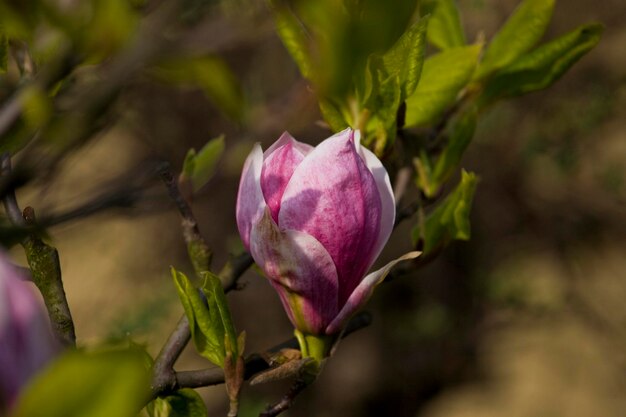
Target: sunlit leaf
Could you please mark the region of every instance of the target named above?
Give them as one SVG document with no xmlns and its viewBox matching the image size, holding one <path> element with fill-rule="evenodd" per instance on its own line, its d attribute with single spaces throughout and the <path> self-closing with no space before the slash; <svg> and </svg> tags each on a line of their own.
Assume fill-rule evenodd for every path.
<svg viewBox="0 0 626 417">
<path fill-rule="evenodd" d="M 135 417 L 149 397 L 149 376 L 141 354 L 130 351 L 116 351 L 97 353 L 88 353 L 72 351 L 65 354 L 38 375 L 19 400 L 13 417 L 66 417 L 70 416 L 91 417 Z"/>
<path fill-rule="evenodd" d="M 184 162 L 182 171 L 185 178 L 191 182 L 194 193 L 201 188 L 210 180 L 214 173 L 218 162 L 222 155 L 225 147 L 224 140 L 224 134 L 209 141 L 200 151 L 196 153 L 195 149 L 190 149 L 187 154 Z"/>
<path fill-rule="evenodd" d="M 466 40 L 459 13 L 456 0 L 428 0 L 420 2 L 421 14 L 423 15 L 430 14 L 427 35 L 429 42 L 442 50 L 463 46 L 466 44 Z"/>
<path fill-rule="evenodd" d="M 468 240 L 470 237 L 470 225 L 469 216 L 473 198 L 477 182 L 477 177 L 472 173 L 462 171 L 462 178 L 458 185 L 435 210 L 428 215 L 422 224 L 417 224 L 412 233 L 414 244 L 422 243 L 424 254 L 427 254 L 445 245 L 452 240 Z"/>
<path fill-rule="evenodd" d="M 427 18 L 422 18 L 411 26 L 400 38 L 394 45 L 383 57 L 383 61 L 388 74 L 393 77 L 398 77 L 400 83 L 402 95 L 401 102 L 412 94 L 415 90 L 418 84 L 422 70 L 424 58 L 425 40 L 425 36 L 428 20 Z"/>
<path fill-rule="evenodd" d="M 205 283 L 204 281 L 203 290 L 205 294 L 210 308 L 215 308 L 219 313 L 220 324 L 224 330 L 227 348 L 232 353 L 232 357 L 237 357 L 238 340 L 232 320 L 230 311 L 221 282 L 218 276 L 208 271 L 204 275 Z"/>
<path fill-rule="evenodd" d="M 315 66 L 314 81 L 316 90 L 322 98 L 344 99 L 354 94 L 355 86 L 364 75 L 369 57 L 373 54 L 382 55 L 393 46 L 409 25 L 416 8 L 416 2 L 412 0 L 395 0 L 391 8 L 388 3 L 376 0 L 343 1 L 331 0 L 318 0 L 314 1 L 286 1 L 293 9 L 303 30 L 310 36 L 312 54 Z"/>
<path fill-rule="evenodd" d="M 424 125 L 436 121 L 449 105 L 454 103 L 459 93 L 470 80 L 476 66 L 481 49 L 481 44 L 449 49 L 426 59 L 420 81 L 414 93 L 406 101 L 407 108 L 405 126 L 410 127 Z"/>
<path fill-rule="evenodd" d="M 294 14 L 291 10 L 275 1 L 269 1 L 273 8 L 276 30 L 283 44 L 294 60 L 304 78 L 311 78 L 313 73 L 313 64 L 310 56 L 309 47 L 309 40 L 303 25 Z"/>
<path fill-rule="evenodd" d="M 219 278 L 210 272 L 203 273 L 205 281 L 202 288 L 196 288 L 184 274 L 172 268 L 172 275 L 182 304 L 189 322 L 193 341 L 199 353 L 216 365 L 224 368 L 224 361 L 229 352 L 232 358 L 238 358 L 237 345 L 237 338 L 228 306 Z"/>
<path fill-rule="evenodd" d="M 600 39 L 603 31 L 603 26 L 599 24 L 586 24 L 564 35 L 542 45 L 519 58 L 492 78 L 488 83 L 481 99 L 482 103 L 487 104 L 498 98 L 516 96 L 547 88 L 564 74 L 579 59 L 596 46 Z"/>
<path fill-rule="evenodd" d="M 401 89 L 399 77 L 395 76 L 380 81 L 378 94 L 376 97 L 371 116 L 367 125 L 367 133 L 365 142 L 366 146 L 370 147 L 378 156 L 382 156 L 388 147 L 392 145 L 395 139 L 396 133 L 396 123 L 398 110 L 401 103 Z"/>
<path fill-rule="evenodd" d="M 207 417 L 207 410 L 203 400 L 195 390 L 191 389 L 181 389 L 170 395 L 163 397 L 159 397 L 150 403 L 146 408 L 150 417 Z"/>
<path fill-rule="evenodd" d="M 484 57 L 477 72 L 477 78 L 481 78 L 497 70 L 506 66 L 531 49 L 542 37 L 550 21 L 556 0 L 523 0 L 504 25 L 494 37 L 486 49 Z"/>
</svg>

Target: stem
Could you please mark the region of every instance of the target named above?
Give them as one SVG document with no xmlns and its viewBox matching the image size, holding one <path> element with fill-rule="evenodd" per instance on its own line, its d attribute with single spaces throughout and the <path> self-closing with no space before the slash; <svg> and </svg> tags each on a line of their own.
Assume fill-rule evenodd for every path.
<svg viewBox="0 0 626 417">
<path fill-rule="evenodd" d="M 42 295 L 55 335 L 64 346 L 75 347 L 76 343 L 75 328 L 64 289 L 58 251 L 53 247 L 47 244 L 34 233 L 30 233 L 22 242 L 30 269 L 32 279 Z M 32 207 L 27 207 L 22 214 L 13 189 L 8 189 L 3 198 L 3 203 L 8 217 L 12 224 L 19 227 L 36 226 L 35 214 Z M 10 156 L 6 153 L 2 158 L 1 168 L 2 176 L 10 176 L 11 166 Z"/>
<path fill-rule="evenodd" d="M 295 401 L 295 399 L 310 383 L 302 378 L 297 378 L 294 382 L 287 394 L 285 394 L 281 400 L 275 404 L 270 406 L 263 412 L 258 417 L 270 417 L 277 416 L 291 407 Z"/>
<path fill-rule="evenodd" d="M 197 370 L 175 372 L 160 377 L 162 382 L 162 390 L 153 383 L 152 390 L 152 398 L 162 394 L 184 388 L 194 388 L 203 387 L 221 384 L 225 382 L 224 371 L 218 367 Z M 245 359 L 245 367 L 244 380 L 248 380 L 253 376 L 258 373 L 269 369 L 269 365 L 261 355 L 257 354 L 252 354 Z M 344 332 L 340 337 L 343 338 L 371 324 L 371 315 L 367 312 L 361 312 L 353 317 L 348 323 Z M 288 348 L 294 349 L 298 347 L 298 342 L 295 337 L 274 346 L 267 352 L 277 352 L 283 349 Z M 163 348 L 157 359 L 158 363 L 163 356 Z M 154 364 L 153 371 L 157 372 L 157 363 Z M 159 368 L 162 373 L 164 368 Z"/>
<path fill-rule="evenodd" d="M 176 180 L 167 163 L 164 163 L 160 170 L 161 177 L 167 188 L 169 196 L 175 203 L 182 218 L 181 224 L 183 231 L 183 236 L 186 243 L 189 256 L 198 277 L 202 276 L 202 273 L 209 271 L 212 257 L 212 252 L 208 245 L 200 233 L 197 222 L 190 206 L 180 191 Z"/>
</svg>

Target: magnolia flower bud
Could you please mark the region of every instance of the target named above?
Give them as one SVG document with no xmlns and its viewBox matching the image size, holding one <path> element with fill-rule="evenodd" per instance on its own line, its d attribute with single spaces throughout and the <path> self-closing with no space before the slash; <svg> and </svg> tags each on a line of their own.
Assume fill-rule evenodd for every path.
<svg viewBox="0 0 626 417">
<path fill-rule="evenodd" d="M 51 332 L 49 321 L 40 301 L 37 297 L 34 289 L 30 283 L 24 281 L 17 270 L 0 253 L 0 415 L 3 408 L 10 408 L 23 387 L 32 377 L 54 357 L 58 350 L 58 345 Z"/>
<path fill-rule="evenodd" d="M 335 335 L 341 331 L 349 318 L 367 301 L 373 290 L 397 261 L 418 256 L 415 251 L 366 276 L 392 232 L 395 216 L 394 198 L 388 175 L 382 164 L 375 155 L 359 143 L 361 133 L 347 129 L 327 139 L 316 147 L 301 143 L 285 133 L 264 154 L 257 143 L 245 162 L 240 183 L 236 212 L 238 228 L 244 244 L 277 291 L 289 318 L 297 330 L 306 335 Z"/>
</svg>

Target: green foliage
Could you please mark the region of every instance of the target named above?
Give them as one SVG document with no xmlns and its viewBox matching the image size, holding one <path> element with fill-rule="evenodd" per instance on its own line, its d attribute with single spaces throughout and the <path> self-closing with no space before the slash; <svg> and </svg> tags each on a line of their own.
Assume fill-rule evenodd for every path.
<svg viewBox="0 0 626 417">
<path fill-rule="evenodd" d="M 420 3 L 420 11 L 422 15 L 431 15 L 427 34 L 429 42 L 442 50 L 463 46 L 466 44 L 466 40 L 458 8 L 455 0 L 425 0 Z"/>
<path fill-rule="evenodd" d="M 211 178 L 215 172 L 218 163 L 223 153 L 225 145 L 224 138 L 224 134 L 209 141 L 205 145 L 197 154 L 194 148 L 190 149 L 187 154 L 184 161 L 182 172 L 183 179 L 190 181 L 194 192 L 196 192 L 206 184 Z"/>
<path fill-rule="evenodd" d="M 440 156 L 438 158 L 433 171 L 432 181 L 436 186 L 438 192 L 439 187 L 455 172 L 461 161 L 462 156 L 470 143 L 473 137 L 476 127 L 478 116 L 476 107 L 471 105 L 458 115 L 452 120 L 447 128 L 445 135 L 447 138 L 447 144 Z"/>
<path fill-rule="evenodd" d="M 330 98 L 344 100 L 355 93 L 357 80 L 364 75 L 369 57 L 373 54 L 381 55 L 391 48 L 405 31 L 410 22 L 416 7 L 415 0 L 397 0 L 392 8 L 380 0 L 364 0 L 360 1 L 344 0 L 328 0 L 287 2 L 279 0 L 272 0 L 272 4 L 278 33 L 303 75 L 315 84 L 318 95 L 324 99 Z"/>
<path fill-rule="evenodd" d="M 53 112 L 52 103 L 46 92 L 34 86 L 25 87 L 21 92 L 20 99 L 22 103 L 24 111 L 24 118 L 27 126 L 34 128 L 41 126 L 50 120 Z"/>
<path fill-rule="evenodd" d="M 154 73 L 160 80 L 181 86 L 200 87 L 205 94 L 218 108 L 228 116 L 236 120 L 241 120 L 244 115 L 244 99 L 240 84 L 228 66 L 221 58 L 212 55 L 210 56 L 185 57 L 173 58 L 162 62 L 154 69 Z"/>
<path fill-rule="evenodd" d="M 204 402 L 198 393 L 192 389 L 181 389 L 170 395 L 163 397 L 159 397 L 149 404 L 146 408 L 150 417 L 207 417 L 207 410 Z"/>
<path fill-rule="evenodd" d="M 86 26 L 80 28 L 80 31 L 74 35 L 80 42 L 84 50 L 92 56 L 92 60 L 100 61 L 112 52 L 117 51 L 128 43 L 135 33 L 138 22 L 138 15 L 128 0 L 91 0 L 91 18 Z"/>
<path fill-rule="evenodd" d="M 15 38 L 30 39 L 39 19 L 41 10 L 41 2 L 36 0 L 25 0 L 17 2 L 0 1 L 0 26 L 4 35 L 10 38 Z"/>
<path fill-rule="evenodd" d="M 399 77 L 395 76 L 384 80 L 380 80 L 378 92 L 373 102 L 371 116 L 365 129 L 365 145 L 370 146 L 373 144 L 374 151 L 379 155 L 383 154 L 386 148 L 392 144 L 396 135 L 396 119 L 398 110 L 401 103 L 402 90 Z M 356 123 L 356 127 L 361 129 L 360 123 Z"/>
<path fill-rule="evenodd" d="M 195 288 L 184 274 L 172 268 L 172 275 L 182 304 L 189 322 L 193 340 L 197 350 L 200 354 L 216 365 L 223 367 L 226 355 L 231 352 L 233 359 L 238 357 L 237 351 L 238 347 L 237 340 L 225 296 L 219 278 L 210 272 L 205 272 L 205 282 L 202 289 Z M 230 347 L 230 352 L 226 350 Z"/>
<path fill-rule="evenodd" d="M 149 379 L 143 356 L 139 352 L 125 351 L 114 351 L 95 353 L 88 353 L 77 351 L 72 351 L 65 354 L 54 362 L 39 375 L 26 390 L 17 405 L 13 417 L 67 417 L 71 416 L 90 417 L 135 417 L 149 397 Z"/>
<path fill-rule="evenodd" d="M 424 60 L 425 40 L 426 30 L 428 23 L 428 19 L 422 18 L 411 26 L 400 38 L 392 48 L 383 55 L 383 61 L 387 77 L 398 77 L 402 94 L 401 101 L 413 94 L 418 84 L 422 70 Z"/>
<path fill-rule="evenodd" d="M 482 78 L 501 68 L 505 67 L 532 48 L 542 37 L 550 21 L 556 0 L 523 0 L 501 29 L 493 38 L 487 48 L 477 73 L 477 78 Z"/>
<path fill-rule="evenodd" d="M 416 225 L 412 233 L 414 244 L 422 243 L 424 255 L 426 255 L 445 245 L 451 240 L 468 240 L 470 237 L 470 227 L 469 216 L 472 202 L 477 182 L 477 178 L 473 173 L 469 173 L 463 170 L 461 181 L 457 186 L 436 209 L 431 212 L 421 224 Z"/>
<path fill-rule="evenodd" d="M 277 1 L 269 1 L 273 8 L 276 30 L 284 45 L 287 50 L 293 58 L 301 73 L 306 78 L 311 78 L 313 75 L 313 64 L 309 50 L 309 39 L 302 24 L 289 8 L 281 4 Z"/>
<path fill-rule="evenodd" d="M 349 125 L 341 111 L 338 108 L 331 99 L 319 99 L 319 107 L 322 115 L 324 119 L 335 133 L 343 130 L 349 126 Z"/>
<path fill-rule="evenodd" d="M 413 95 L 406 100 L 406 113 L 405 126 L 409 127 L 420 126 L 435 122 L 449 106 L 455 102 L 459 93 L 471 79 L 481 51 L 481 44 L 449 49 L 428 58 L 425 62 L 420 81 Z"/>
<path fill-rule="evenodd" d="M 579 59 L 597 45 L 603 32 L 603 26 L 599 24 L 586 24 L 564 35 L 544 44 L 520 57 L 507 67 L 496 74 L 487 84 L 481 100 L 482 104 L 488 104 L 500 98 L 516 96 L 547 88 L 558 79 Z"/>
</svg>

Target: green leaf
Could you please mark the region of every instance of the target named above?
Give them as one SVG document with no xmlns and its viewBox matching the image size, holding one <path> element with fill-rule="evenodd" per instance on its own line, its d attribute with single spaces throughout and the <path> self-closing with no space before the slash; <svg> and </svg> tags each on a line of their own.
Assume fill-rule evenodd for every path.
<svg viewBox="0 0 626 417">
<path fill-rule="evenodd" d="M 423 243 L 423 251 L 425 255 L 445 245 L 452 240 L 469 240 L 470 236 L 470 227 L 469 216 L 472 202 L 477 182 L 477 178 L 473 173 L 469 173 L 463 170 L 461 180 L 457 187 L 446 198 L 437 208 L 428 215 L 422 224 L 418 224 L 413 230 L 413 240 L 414 244 Z"/>
<path fill-rule="evenodd" d="M 161 80 L 177 85 L 197 87 L 202 89 L 206 96 L 226 115 L 236 120 L 242 120 L 244 113 L 244 99 L 240 84 L 226 63 L 220 58 L 216 56 L 200 56 L 196 57 L 186 57 L 172 58 L 159 64 L 153 71 L 154 75 Z"/>
<path fill-rule="evenodd" d="M 207 410 L 203 400 L 195 390 L 186 388 L 177 391 L 173 394 L 163 397 L 158 397 L 146 407 L 150 417 L 207 417 Z"/>
<path fill-rule="evenodd" d="M 586 24 L 564 35 L 542 45 L 519 58 L 497 74 L 488 82 L 480 101 L 484 104 L 488 104 L 499 98 L 516 96 L 547 88 L 557 80 L 579 59 L 596 46 L 600 39 L 603 31 L 603 26 L 599 24 Z"/>
<path fill-rule="evenodd" d="M 224 331 L 227 340 L 226 344 L 230 349 L 233 358 L 237 358 L 238 354 L 238 341 L 235 329 L 232 320 L 230 311 L 221 282 L 220 278 L 216 275 L 209 271 L 204 274 L 205 281 L 203 287 L 210 308 L 215 308 L 219 313 L 220 323 Z"/>
<path fill-rule="evenodd" d="M 425 61 L 420 81 L 414 94 L 407 99 L 406 104 L 407 108 L 405 126 L 410 127 L 425 125 L 436 121 L 449 106 L 454 103 L 459 93 L 469 82 L 476 66 L 481 49 L 481 44 L 449 49 L 432 56 Z"/>
<path fill-rule="evenodd" d="M 91 55 L 95 55 L 93 59 L 100 61 L 129 43 L 135 33 L 139 20 L 139 16 L 128 0 L 90 0 L 92 18 L 87 28 L 81 27 L 74 35 L 81 44 L 87 54 Z"/>
<path fill-rule="evenodd" d="M 293 13 L 292 11 L 285 7 L 278 5 L 276 1 L 269 1 L 273 7 L 276 30 L 283 44 L 296 63 L 303 77 L 311 79 L 313 74 L 313 66 L 308 49 L 309 48 L 307 35 L 303 25 Z"/>
<path fill-rule="evenodd" d="M 532 48 L 542 37 L 550 21 L 556 0 L 523 0 L 504 25 L 494 37 L 486 50 L 476 76 L 482 78 L 501 68 L 505 67 Z"/>
<path fill-rule="evenodd" d="M 456 0 L 425 0 L 420 5 L 422 15 L 430 14 L 427 36 L 430 43 L 443 50 L 464 46 L 466 43 L 466 39 L 462 25 Z"/>
<path fill-rule="evenodd" d="M 224 328 L 220 325 L 219 314 L 215 308 L 211 309 L 200 290 L 194 287 L 187 277 L 182 273 L 172 268 L 172 273 L 177 290 L 186 315 L 189 321 L 192 338 L 199 354 L 203 356 L 213 363 L 218 366 L 223 367 L 225 354 L 224 345 Z"/>
<path fill-rule="evenodd" d="M 224 360 L 228 352 L 226 344 L 230 347 L 230 352 L 233 358 L 237 358 L 237 338 L 226 299 L 219 278 L 210 272 L 204 274 L 205 281 L 202 289 L 195 288 L 184 274 L 172 268 L 172 275 L 182 304 L 190 324 L 190 328 L 193 340 L 197 350 L 200 354 L 216 365 L 224 368 Z"/>
<path fill-rule="evenodd" d="M 453 120 L 447 130 L 446 134 L 448 141 L 446 146 L 436 162 L 433 174 L 433 181 L 436 185 L 437 189 L 452 175 L 459 165 L 462 157 L 475 132 L 478 115 L 477 110 L 475 106 L 470 106 Z"/>
<path fill-rule="evenodd" d="M 194 193 L 196 192 L 206 184 L 210 180 L 214 173 L 218 162 L 222 155 L 225 147 L 224 140 L 224 134 L 211 140 L 197 153 L 194 149 L 190 149 L 187 154 L 184 162 L 182 171 L 185 178 L 191 181 Z"/>
<path fill-rule="evenodd" d="M 340 110 L 337 107 L 332 100 L 328 99 L 320 99 L 319 104 L 320 110 L 323 117 L 330 127 L 334 132 L 339 132 L 343 130 L 349 126 Z"/>
<path fill-rule="evenodd" d="M 96 353 L 86 353 L 78 351 L 70 351 L 59 358 L 47 368 L 29 385 L 17 405 L 13 417 L 66 417 L 70 416 L 91 417 L 135 417 L 149 397 L 149 376 L 144 364 L 144 359 L 140 353 L 129 351 L 115 351 Z"/>
<path fill-rule="evenodd" d="M 382 156 L 388 147 L 392 145 L 395 139 L 396 133 L 396 122 L 398 110 L 401 103 L 401 89 L 399 77 L 396 76 L 380 81 L 378 95 L 376 96 L 373 113 L 366 127 L 366 137 L 365 144 L 373 149 L 378 156 Z"/>
<path fill-rule="evenodd" d="M 418 84 L 422 70 L 424 60 L 425 40 L 426 29 L 428 22 L 428 18 L 424 17 L 410 27 L 400 38 L 389 51 L 384 54 L 383 59 L 384 65 L 389 76 L 399 78 L 402 93 L 401 102 L 414 92 Z"/>
</svg>

